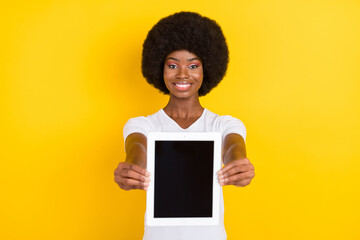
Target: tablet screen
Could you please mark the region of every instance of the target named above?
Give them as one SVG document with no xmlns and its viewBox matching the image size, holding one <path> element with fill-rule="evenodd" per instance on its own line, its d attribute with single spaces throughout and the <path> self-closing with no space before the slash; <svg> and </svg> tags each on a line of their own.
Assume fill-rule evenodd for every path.
<svg viewBox="0 0 360 240">
<path fill-rule="evenodd" d="M 155 143 L 155 176 L 154 199 L 154 218 L 161 218 L 212 217 L 213 191 L 213 183 L 214 141 L 163 141 L 157 140 Z"/>
</svg>

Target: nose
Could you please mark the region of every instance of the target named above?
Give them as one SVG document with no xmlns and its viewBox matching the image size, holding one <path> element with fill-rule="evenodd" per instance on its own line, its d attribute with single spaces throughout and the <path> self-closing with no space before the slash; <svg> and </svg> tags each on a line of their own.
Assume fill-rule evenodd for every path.
<svg viewBox="0 0 360 240">
<path fill-rule="evenodd" d="M 189 75 L 187 67 L 182 67 L 178 68 L 178 71 L 176 75 L 176 78 L 181 79 L 188 79 L 189 77 Z"/>
</svg>

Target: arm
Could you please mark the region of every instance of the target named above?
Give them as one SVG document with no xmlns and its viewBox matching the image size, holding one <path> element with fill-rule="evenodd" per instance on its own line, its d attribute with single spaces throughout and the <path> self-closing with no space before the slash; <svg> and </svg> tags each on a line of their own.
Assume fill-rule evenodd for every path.
<svg viewBox="0 0 360 240">
<path fill-rule="evenodd" d="M 218 172 L 219 180 L 221 185 L 232 185 L 244 187 L 250 183 L 252 179 L 255 175 L 254 171 L 254 167 L 246 157 L 246 150 L 245 143 L 243 137 L 234 133 L 226 135 L 224 140 L 223 155 L 223 162 L 225 166 Z"/>
<path fill-rule="evenodd" d="M 133 133 L 128 136 L 125 141 L 126 160 L 124 161 L 126 162 L 134 164 L 146 169 L 147 165 L 147 161 L 146 157 L 147 153 L 147 139 L 143 134 L 139 133 Z"/>
<path fill-rule="evenodd" d="M 149 183 L 150 179 L 149 178 L 150 174 L 146 170 L 147 161 L 146 157 L 147 153 L 147 141 L 146 137 L 142 134 L 138 133 L 132 133 L 126 138 L 125 145 L 126 157 L 125 162 L 121 162 L 115 170 L 114 173 L 115 177 L 115 181 L 119 186 L 121 188 L 125 190 L 140 189 L 147 190 Z"/>
</svg>

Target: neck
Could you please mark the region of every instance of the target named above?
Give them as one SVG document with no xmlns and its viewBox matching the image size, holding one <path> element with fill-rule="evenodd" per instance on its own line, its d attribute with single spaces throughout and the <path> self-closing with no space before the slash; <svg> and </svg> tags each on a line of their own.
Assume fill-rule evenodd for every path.
<svg viewBox="0 0 360 240">
<path fill-rule="evenodd" d="M 193 98 L 177 98 L 174 96 L 170 95 L 170 98 L 168 103 L 165 108 L 164 106 L 164 111 L 170 116 L 180 118 L 190 118 L 195 116 L 199 116 L 203 113 L 203 108 L 200 103 L 199 98 L 198 96 L 194 96 Z"/>
</svg>

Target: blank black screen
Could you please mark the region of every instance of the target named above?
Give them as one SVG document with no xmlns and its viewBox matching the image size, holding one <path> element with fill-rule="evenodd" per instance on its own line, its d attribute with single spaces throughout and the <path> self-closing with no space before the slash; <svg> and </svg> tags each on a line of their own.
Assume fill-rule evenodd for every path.
<svg viewBox="0 0 360 240">
<path fill-rule="evenodd" d="M 154 195 L 154 218 L 179 217 L 212 217 L 213 169 L 213 165 L 214 141 L 155 141 L 155 182 Z"/>
</svg>

